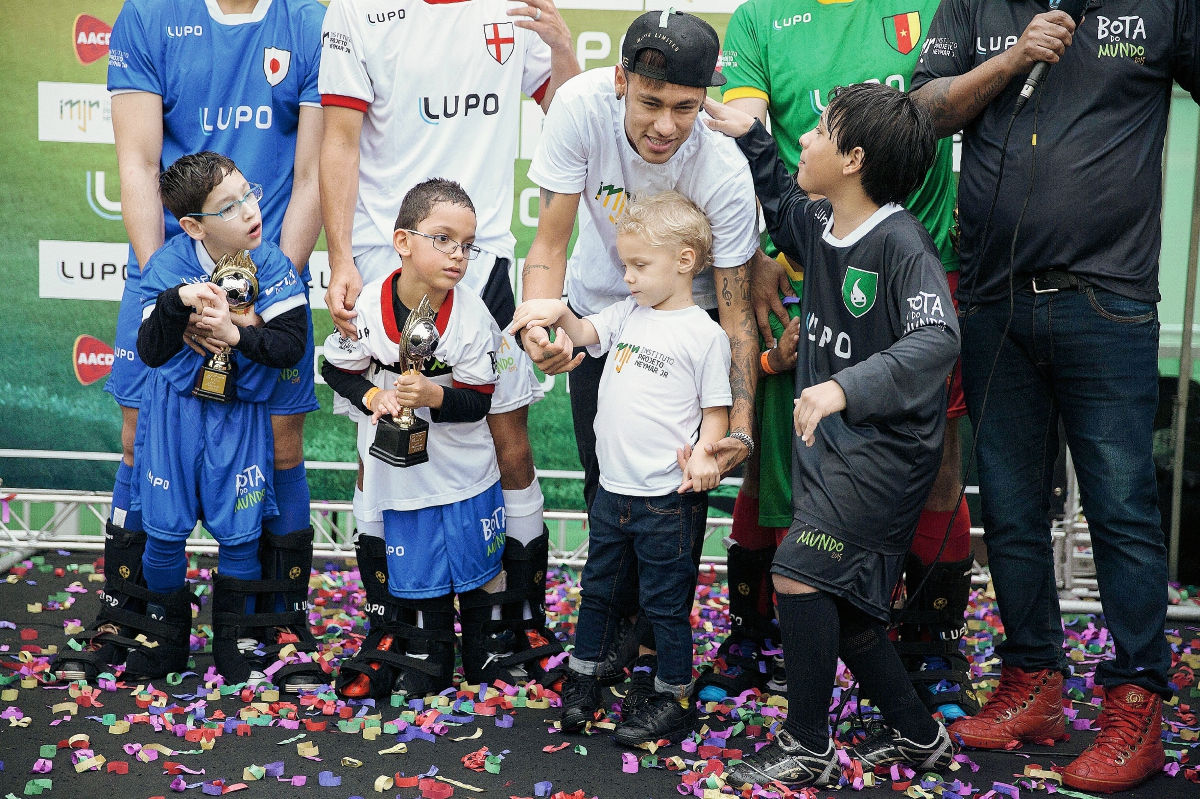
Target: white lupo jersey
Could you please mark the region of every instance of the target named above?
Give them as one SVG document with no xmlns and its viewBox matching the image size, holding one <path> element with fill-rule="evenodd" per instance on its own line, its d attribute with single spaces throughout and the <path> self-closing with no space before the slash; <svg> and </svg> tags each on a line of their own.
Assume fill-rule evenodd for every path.
<svg viewBox="0 0 1200 799">
<path fill-rule="evenodd" d="M 356 499 L 355 516 L 368 521 L 381 521 L 383 510 L 409 510 L 442 505 L 476 496 L 500 479 L 495 450 L 487 421 L 446 423 L 432 422 L 429 408 L 417 408 L 416 415 L 430 422 L 427 447 L 429 462 L 405 468 L 392 467 L 368 453 L 378 428 L 354 406 L 349 417 L 358 423 L 357 449 L 364 466 L 363 492 Z M 427 362 L 422 374 L 444 387 L 474 387 L 490 393 L 497 380 L 496 361 L 499 332 L 488 309 L 478 297 L 457 287 L 448 294 L 437 315 L 436 326 L 441 336 L 432 360 Z M 324 354 L 331 365 L 344 371 L 361 373 L 380 389 L 391 389 L 399 371 L 399 331 L 393 305 L 395 273 L 366 285 L 356 304 L 357 340 L 345 338 L 335 331 L 325 342 Z"/>
<path fill-rule="evenodd" d="M 394 223 L 403 197 L 413 185 L 435 176 L 458 181 L 473 200 L 478 220 L 476 245 L 500 257 L 513 258 L 515 243 L 511 230 L 515 160 L 518 155 L 521 93 L 539 99 L 550 76 L 550 48 L 533 32 L 516 27 L 505 11 L 519 6 L 504 0 L 332 0 L 324 19 L 319 87 L 323 105 L 347 106 L 366 112 L 360 142 L 359 192 L 352 236 L 354 247 L 391 246 Z"/>
</svg>

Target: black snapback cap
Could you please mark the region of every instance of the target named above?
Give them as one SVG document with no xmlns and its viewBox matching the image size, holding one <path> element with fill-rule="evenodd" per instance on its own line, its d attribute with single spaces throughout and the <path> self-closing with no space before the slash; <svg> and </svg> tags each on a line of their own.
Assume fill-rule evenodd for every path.
<svg viewBox="0 0 1200 799">
<path fill-rule="evenodd" d="M 666 11 L 647 12 L 635 19 L 626 33 L 621 54 L 621 64 L 624 69 L 651 79 L 679 85 L 704 88 L 725 85 L 726 79 L 716 68 L 720 50 L 718 34 L 707 22 L 693 15 L 671 9 Z M 666 67 L 658 68 L 636 63 L 637 54 L 644 49 L 651 49 L 662 53 L 666 60 Z"/>
</svg>

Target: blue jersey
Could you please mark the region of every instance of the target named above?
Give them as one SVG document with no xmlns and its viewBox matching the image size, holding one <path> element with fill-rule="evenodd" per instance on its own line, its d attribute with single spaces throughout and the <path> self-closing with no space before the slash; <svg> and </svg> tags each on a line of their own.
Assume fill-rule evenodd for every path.
<svg viewBox="0 0 1200 799">
<path fill-rule="evenodd" d="M 149 316 L 159 295 L 167 289 L 181 284 L 208 282 L 215 266 L 201 244 L 183 234 L 170 240 L 151 257 L 142 278 L 141 289 L 142 319 Z M 306 305 L 304 290 L 290 261 L 276 245 L 264 241 L 258 248 L 250 251 L 250 257 L 257 267 L 259 294 L 253 309 L 267 321 L 288 310 Z M 280 369 L 257 364 L 235 350 L 232 354 L 237 366 L 236 382 L 238 399 L 244 402 L 267 402 L 278 380 Z M 190 394 L 205 357 L 185 346 L 158 370 L 174 390 L 182 394 Z"/>
<path fill-rule="evenodd" d="M 264 187 L 262 207 L 264 241 L 279 243 L 284 214 L 291 196 L 300 105 L 320 106 L 317 86 L 324 7 L 315 0 L 260 0 L 251 15 L 221 15 L 215 3 L 202 0 L 127 0 L 116 20 L 110 39 L 108 89 L 114 93 L 137 91 L 159 94 L 163 102 L 163 136 L 162 165 L 164 169 L 181 156 L 204 150 L 219 152 L 233 159 L 247 180 Z M 165 211 L 167 240 L 181 232 L 177 221 Z"/>
</svg>

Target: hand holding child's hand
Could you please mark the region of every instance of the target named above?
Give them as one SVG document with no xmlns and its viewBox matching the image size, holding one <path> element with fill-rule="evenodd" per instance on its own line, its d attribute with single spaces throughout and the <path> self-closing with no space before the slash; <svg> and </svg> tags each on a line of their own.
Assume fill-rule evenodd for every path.
<svg viewBox="0 0 1200 799">
<path fill-rule="evenodd" d="M 392 416 L 400 413 L 402 406 L 397 397 L 397 392 L 393 390 L 382 390 L 374 395 L 368 409 L 372 411 L 371 424 L 377 424 L 379 419 L 384 416 Z"/>
<path fill-rule="evenodd" d="M 411 408 L 430 407 L 440 407 L 443 399 L 443 391 L 441 386 L 434 383 L 423 375 L 419 374 L 403 374 L 394 382 L 396 399 L 400 406 Z"/>
<path fill-rule="evenodd" d="M 683 481 L 677 493 L 685 493 L 690 490 L 696 492 L 712 490 L 720 483 L 721 475 L 720 469 L 715 457 L 702 449 L 690 452 L 683 467 Z M 684 459 L 684 450 L 678 449 L 677 456 L 681 463 Z"/>
<path fill-rule="evenodd" d="M 553 327 L 567 311 L 567 307 L 561 300 L 543 299 L 536 299 L 522 302 L 515 311 L 509 332 L 514 335 L 519 335 L 522 328 L 547 327 Z"/>
<path fill-rule="evenodd" d="M 706 98 L 704 108 L 711 118 L 705 120 L 705 124 L 710 128 L 733 138 L 738 138 L 746 134 L 751 128 L 756 120 L 752 115 L 730 107 L 710 98 Z"/>
<path fill-rule="evenodd" d="M 796 433 L 809 447 L 814 444 L 814 431 L 822 418 L 846 409 L 846 399 L 843 389 L 836 381 L 829 380 L 814 386 L 811 386 L 803 390 L 800 397 L 794 401 L 794 424 Z"/>
</svg>

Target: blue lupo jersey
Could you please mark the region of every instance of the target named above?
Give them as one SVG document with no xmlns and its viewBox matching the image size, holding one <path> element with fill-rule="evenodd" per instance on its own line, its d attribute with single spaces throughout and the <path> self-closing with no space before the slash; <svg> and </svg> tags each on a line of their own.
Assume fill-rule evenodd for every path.
<svg viewBox="0 0 1200 799">
<path fill-rule="evenodd" d="M 283 219 L 291 194 L 300 105 L 321 106 L 317 86 L 324 7 L 315 0 L 260 0 L 252 15 L 224 15 L 214 0 L 127 0 L 116 21 L 110 39 L 108 89 L 114 93 L 138 91 L 160 95 L 163 102 L 163 136 L 162 165 L 164 169 L 183 155 L 209 149 L 234 159 L 248 181 L 263 185 L 263 241 L 278 243 Z M 165 212 L 167 240 L 182 232 L 169 212 Z"/>
<path fill-rule="evenodd" d="M 141 283 L 142 319 L 146 319 L 153 310 L 158 296 L 167 289 L 181 284 L 206 282 L 210 279 L 214 265 L 201 244 L 183 234 L 170 240 L 151 257 Z M 277 246 L 269 242 L 264 242 L 249 255 L 257 267 L 259 294 L 253 308 L 266 322 L 285 312 L 306 305 L 304 290 L 290 261 Z M 237 366 L 236 382 L 238 399 L 245 402 L 265 402 L 270 398 L 278 378 L 279 370 L 253 362 L 235 350 L 232 354 Z M 174 390 L 181 394 L 190 394 L 205 358 L 188 347 L 181 345 L 181 350 L 159 369 Z"/>
</svg>

